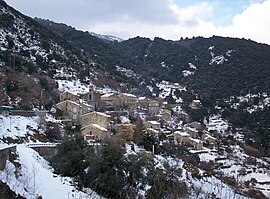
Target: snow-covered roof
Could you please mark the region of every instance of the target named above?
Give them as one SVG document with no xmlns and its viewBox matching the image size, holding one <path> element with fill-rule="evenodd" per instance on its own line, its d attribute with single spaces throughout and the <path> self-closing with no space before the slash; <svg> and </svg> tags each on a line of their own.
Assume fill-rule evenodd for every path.
<svg viewBox="0 0 270 199">
<path fill-rule="evenodd" d="M 66 102 L 71 103 L 77 106 L 81 107 L 82 106 L 78 103 L 70 100 L 65 100 L 61 102 L 60 102 L 57 104 L 55 105 L 66 103 Z"/>
<path fill-rule="evenodd" d="M 95 113 L 102 116 L 110 118 L 111 116 L 101 112 L 93 112 Z"/>
<path fill-rule="evenodd" d="M 93 106 L 89 104 L 85 101 L 81 99 L 79 99 L 79 103 L 90 108 L 94 107 Z"/>
<path fill-rule="evenodd" d="M 205 138 L 203 139 L 211 139 L 215 140 L 218 139 L 208 134 L 205 134 Z"/>
<path fill-rule="evenodd" d="M 151 124 L 156 125 L 160 125 L 160 123 L 156 121 L 147 121 Z"/>
<path fill-rule="evenodd" d="M 188 133 L 179 131 L 175 131 L 174 134 L 178 134 L 184 137 L 185 136 L 189 136 L 190 138 L 190 135 Z"/>
<path fill-rule="evenodd" d="M 124 116 L 120 116 L 121 123 L 130 123 L 130 119 L 129 121 L 128 117 Z"/>
<path fill-rule="evenodd" d="M 121 93 L 124 95 L 130 97 L 136 98 L 136 96 L 132 94 L 125 93 Z"/>
<path fill-rule="evenodd" d="M 104 113 L 98 112 L 89 112 L 91 113 L 87 113 L 80 116 L 80 117 L 84 117 L 88 115 L 91 115 L 95 114 L 109 118 L 111 117 L 111 116 Z"/>
<path fill-rule="evenodd" d="M 116 93 L 107 93 L 103 95 L 102 94 L 101 98 L 106 98 L 114 95 Z"/>
<path fill-rule="evenodd" d="M 202 141 L 198 139 L 193 138 L 189 138 L 189 140 L 194 142 L 197 143 L 202 143 Z"/>
<path fill-rule="evenodd" d="M 157 134 L 160 132 L 152 128 L 148 128 L 145 130 L 153 132 Z"/>
<path fill-rule="evenodd" d="M 78 96 L 77 94 L 71 91 L 65 91 L 60 94 L 61 95 L 68 93 L 73 95 Z"/>
<path fill-rule="evenodd" d="M 107 131 L 107 129 L 97 124 L 89 124 L 103 131 Z"/>
</svg>

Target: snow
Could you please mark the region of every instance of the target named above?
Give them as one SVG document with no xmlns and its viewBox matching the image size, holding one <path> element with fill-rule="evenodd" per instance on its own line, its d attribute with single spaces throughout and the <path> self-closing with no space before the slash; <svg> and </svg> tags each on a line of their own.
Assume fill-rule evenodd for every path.
<svg viewBox="0 0 270 199">
<path fill-rule="evenodd" d="M 116 93 L 107 93 L 103 95 L 102 94 L 101 98 L 107 98 L 112 96 Z"/>
<path fill-rule="evenodd" d="M 205 120 L 204 122 L 206 126 L 207 131 L 209 131 L 213 130 L 218 132 L 219 133 L 225 133 L 227 130 L 229 126 L 228 122 L 222 119 L 221 117 L 222 116 L 218 114 L 216 115 L 211 115 L 209 118 L 209 122 L 208 122 Z"/>
<path fill-rule="evenodd" d="M 184 77 L 191 76 L 189 75 L 194 75 L 194 72 L 187 70 L 183 70 L 182 73 Z"/>
<path fill-rule="evenodd" d="M 103 131 L 107 131 L 107 129 L 97 124 L 89 124 Z"/>
<path fill-rule="evenodd" d="M 235 52 L 237 50 L 228 50 L 226 53 L 227 56 L 230 57 L 232 52 Z"/>
<path fill-rule="evenodd" d="M 161 66 L 164 68 L 170 69 L 169 68 L 165 63 L 166 62 L 161 62 Z"/>
<path fill-rule="evenodd" d="M 124 95 L 128 97 L 136 98 L 136 96 L 132 94 L 126 93 L 121 93 Z"/>
<path fill-rule="evenodd" d="M 120 119 L 122 124 L 125 123 L 130 123 L 130 121 L 128 117 L 124 116 L 120 116 Z"/>
<path fill-rule="evenodd" d="M 86 85 L 80 82 L 80 80 L 56 80 L 56 83 L 57 81 L 59 87 L 58 89 L 62 92 L 63 92 L 67 91 L 77 95 L 85 93 L 89 91 L 88 85 Z"/>
<path fill-rule="evenodd" d="M 17 150 L 19 157 L 19 164 L 21 164 L 21 168 L 19 171 L 20 175 L 16 178 L 15 172 L 19 170 L 9 161 L 7 161 L 5 170 L 0 172 L 0 179 L 8 184 L 11 188 L 14 191 L 18 194 L 20 194 L 28 199 L 34 198 L 37 196 L 41 195 L 43 199 L 73 199 L 80 198 L 84 199 L 89 198 L 101 198 L 91 190 L 88 194 L 77 190 L 72 185 L 72 180 L 67 177 L 61 177 L 53 173 L 53 171 L 48 162 L 44 159 L 35 151 L 23 145 L 17 145 Z"/>
<path fill-rule="evenodd" d="M 208 49 L 211 51 L 216 47 L 214 46 L 210 46 Z"/>
<path fill-rule="evenodd" d="M 175 131 L 174 134 L 178 134 L 182 136 L 189 136 L 187 137 L 191 136 L 189 134 L 185 132 Z"/>
<path fill-rule="evenodd" d="M 14 139 L 18 138 L 19 137 L 24 137 L 28 135 L 32 135 L 36 132 L 38 131 L 42 131 L 43 130 L 39 129 L 40 118 L 37 116 L 30 117 L 16 116 L 11 115 L 7 116 L 0 115 L 0 136 L 1 138 L 6 137 L 10 137 Z"/>
<path fill-rule="evenodd" d="M 219 55 L 219 56 L 212 57 L 212 58 L 209 64 L 211 65 L 215 64 L 219 65 L 224 63 L 224 62 L 228 61 L 223 55 Z"/>
<path fill-rule="evenodd" d="M 110 35 L 104 35 L 93 32 L 89 32 L 90 35 L 91 33 L 91 35 L 99 38 L 104 40 L 111 41 L 115 41 L 120 42 L 124 41 L 124 40 L 118 37 L 117 37 Z"/>
<path fill-rule="evenodd" d="M 190 70 L 183 70 L 182 73 L 184 77 L 187 77 L 191 75 L 194 75 L 196 70 L 197 70 L 197 67 L 192 63 L 188 63 L 190 68 L 188 69 Z"/>
<path fill-rule="evenodd" d="M 211 161 L 215 161 L 215 160 L 217 156 L 213 153 L 209 152 L 207 152 L 199 154 L 200 161 L 207 161 L 205 162 Z"/>
<path fill-rule="evenodd" d="M 186 88 L 182 86 L 177 83 L 173 83 L 166 81 L 161 81 L 161 82 L 156 84 L 156 85 L 161 91 L 159 95 L 159 97 L 164 98 L 165 98 L 170 95 L 171 92 L 173 96 L 173 97 L 176 101 L 177 102 L 181 103 L 182 101 L 182 99 L 181 98 L 177 98 L 174 94 L 175 91 L 177 90 L 182 91 L 186 91 Z"/>
<path fill-rule="evenodd" d="M 147 121 L 151 124 L 155 125 L 159 125 L 161 124 L 156 121 Z"/>
<path fill-rule="evenodd" d="M 116 71 L 122 72 L 126 77 L 134 77 L 135 78 L 139 76 L 133 71 L 129 69 L 123 68 L 125 67 L 116 66 Z"/>
<path fill-rule="evenodd" d="M 197 70 L 197 68 L 194 64 L 190 63 L 189 64 L 190 68 L 193 69 Z"/>
</svg>

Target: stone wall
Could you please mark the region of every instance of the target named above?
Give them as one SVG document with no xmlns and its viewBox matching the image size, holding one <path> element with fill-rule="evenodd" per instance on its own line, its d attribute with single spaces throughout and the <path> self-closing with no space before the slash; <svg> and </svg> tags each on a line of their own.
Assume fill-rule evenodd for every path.
<svg viewBox="0 0 270 199">
<path fill-rule="evenodd" d="M 13 161 L 15 159 L 16 149 L 17 151 L 16 146 L 10 146 L 12 147 L 8 147 L 0 150 L 0 170 L 4 171 L 3 170 L 5 169 L 6 161 L 8 160 Z"/>
</svg>

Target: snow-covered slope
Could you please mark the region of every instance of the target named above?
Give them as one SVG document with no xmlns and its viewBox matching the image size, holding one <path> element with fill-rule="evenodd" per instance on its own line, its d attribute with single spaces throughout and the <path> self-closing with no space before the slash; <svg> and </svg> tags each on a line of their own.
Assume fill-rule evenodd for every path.
<svg viewBox="0 0 270 199">
<path fill-rule="evenodd" d="M 13 139 L 29 136 L 30 136 L 38 132 L 43 132 L 43 130 L 39 128 L 40 118 L 37 116 L 29 117 L 25 117 L 16 115 L 12 116 L 13 115 L 7 116 L 0 115 L 0 138 L 5 138 L 9 137 Z"/>
<path fill-rule="evenodd" d="M 94 32 L 89 32 L 91 35 L 99 38 L 104 40 L 111 41 L 115 41 L 120 42 L 124 40 L 120 38 L 115 36 L 110 35 L 106 35 L 98 34 Z"/>
<path fill-rule="evenodd" d="M 89 189 L 84 192 L 76 190 L 73 184 L 72 179 L 66 177 L 62 177 L 53 173 L 53 171 L 48 162 L 44 159 L 36 152 L 32 149 L 28 148 L 24 145 L 17 145 L 17 152 L 18 158 L 16 161 L 20 166 L 16 166 L 8 160 L 6 163 L 6 167 L 4 171 L 0 171 L 0 180 L 8 184 L 11 189 L 17 194 L 19 194 L 28 199 L 36 198 L 38 196 L 42 196 L 43 199 L 75 199 L 79 198 L 83 199 L 90 198 L 102 198 Z"/>
</svg>

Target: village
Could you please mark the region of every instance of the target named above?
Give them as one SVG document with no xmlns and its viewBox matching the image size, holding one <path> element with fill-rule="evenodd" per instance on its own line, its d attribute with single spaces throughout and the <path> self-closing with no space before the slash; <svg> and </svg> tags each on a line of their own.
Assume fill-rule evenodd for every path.
<svg viewBox="0 0 270 199">
<path fill-rule="evenodd" d="M 144 133 L 150 134 L 158 138 L 161 135 L 166 137 L 168 141 L 174 144 L 188 147 L 193 150 L 199 150 L 208 149 L 204 146 L 207 146 L 209 150 L 215 148 L 218 140 L 214 137 L 206 130 L 205 125 L 198 122 L 189 122 L 188 114 L 186 113 L 180 108 L 181 104 L 170 105 L 161 98 L 150 99 L 145 97 L 138 97 L 132 94 L 124 93 L 107 93 L 103 94 L 93 86 L 89 86 L 89 91 L 83 94 L 77 95 L 67 91 L 60 94 L 60 102 L 56 106 L 61 111 L 63 119 L 70 119 L 74 124 L 79 124 L 81 129 L 80 131 L 87 141 L 98 142 L 103 141 L 115 135 L 123 137 L 128 140 L 132 140 L 134 135 L 135 120 L 140 120 L 143 124 L 142 129 Z M 201 105 L 201 101 L 196 99 L 192 101 L 191 108 L 196 109 L 200 109 Z"/>
</svg>

